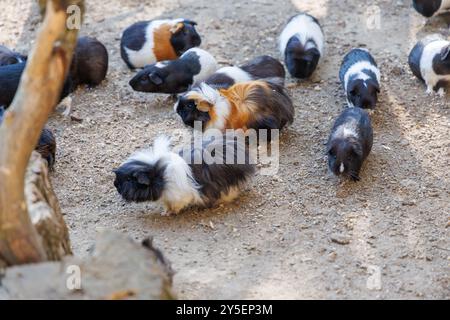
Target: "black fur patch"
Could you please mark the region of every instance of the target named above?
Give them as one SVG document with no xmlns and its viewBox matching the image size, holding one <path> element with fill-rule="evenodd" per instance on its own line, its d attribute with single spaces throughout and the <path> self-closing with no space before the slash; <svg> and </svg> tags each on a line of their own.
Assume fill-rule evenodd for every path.
<svg viewBox="0 0 450 320">
<path fill-rule="evenodd" d="M 182 119 L 184 124 L 190 127 L 194 127 L 195 121 L 199 121 L 203 124 L 203 128 L 210 120 L 209 113 L 198 110 L 196 104 L 194 100 L 190 100 L 183 96 L 178 99 L 176 111 Z"/>
<path fill-rule="evenodd" d="M 44 128 L 39 139 L 36 149 L 47 162 L 50 170 L 52 170 L 55 162 L 56 146 L 56 142 L 55 137 L 50 129 L 46 128 Z"/>
<path fill-rule="evenodd" d="M 172 46 L 177 54 L 179 56 L 188 50 L 194 47 L 197 47 L 201 45 L 201 39 L 195 28 L 196 23 L 192 21 L 186 20 L 184 22 L 184 26 L 182 30 L 172 35 L 170 42 L 171 42 Z"/>
<path fill-rule="evenodd" d="M 413 0 L 413 5 L 417 12 L 421 14 L 426 17 L 430 17 L 434 15 L 440 8 L 441 6 L 442 0 Z"/>
<path fill-rule="evenodd" d="M 73 86 L 75 87 L 81 84 L 86 84 L 92 87 L 100 84 L 105 79 L 108 69 L 108 53 L 104 45 L 96 39 L 91 37 L 80 37 L 77 42 L 71 66 L 70 73 L 73 82 Z"/>
<path fill-rule="evenodd" d="M 217 72 L 219 73 L 215 73 L 206 80 L 206 83 L 211 86 L 217 89 L 226 89 L 234 85 L 235 83 L 234 79 L 223 73 Z"/>
<path fill-rule="evenodd" d="M 123 33 L 120 46 L 121 48 L 121 58 L 125 61 L 129 68 L 133 69 L 134 67 L 129 60 L 127 53 L 125 49 L 126 48 L 136 51 L 141 50 L 144 45 L 146 41 L 146 29 L 151 21 L 142 21 L 134 24 L 127 28 Z"/>
<path fill-rule="evenodd" d="M 12 101 L 18 88 L 23 71 L 25 67 L 25 63 L 16 64 L 8 65 L 0 67 L 0 105 L 2 105 L 6 108 L 8 108 Z"/>
<path fill-rule="evenodd" d="M 321 56 L 321 55 L 317 47 L 318 46 L 305 50 L 306 44 L 302 44 L 298 36 L 292 36 L 288 42 L 285 51 L 285 62 L 288 70 L 291 76 L 302 79 L 305 79 L 310 77 L 316 69 Z M 310 42 L 315 44 L 315 42 L 308 38 L 307 43 Z"/>
<path fill-rule="evenodd" d="M 436 91 L 437 91 L 442 88 L 444 89 L 448 89 L 446 88 L 450 87 L 450 82 L 445 80 L 439 80 L 437 84 L 434 86 L 433 90 Z"/>
<path fill-rule="evenodd" d="M 419 41 L 413 48 L 410 53 L 408 58 L 408 62 L 411 70 L 416 77 L 423 81 L 424 81 L 423 77 L 421 73 L 420 63 L 423 53 L 425 46 L 423 42 Z"/>
<path fill-rule="evenodd" d="M 445 57 L 442 56 L 442 53 L 435 55 L 432 62 L 433 69 L 436 74 L 441 75 L 450 75 L 450 54 L 449 54 Z M 450 47 L 450 43 L 448 46 Z"/>
<path fill-rule="evenodd" d="M 27 61 L 27 57 L 15 52 L 4 46 L 0 45 L 0 66 L 15 64 L 23 62 Z"/>
<path fill-rule="evenodd" d="M 276 77 L 285 79 L 286 73 L 283 65 L 276 59 L 266 55 L 263 56 L 260 56 L 252 60 L 248 63 L 239 67 L 243 70 L 247 72 L 252 75 L 253 79 L 276 78 Z"/>
</svg>

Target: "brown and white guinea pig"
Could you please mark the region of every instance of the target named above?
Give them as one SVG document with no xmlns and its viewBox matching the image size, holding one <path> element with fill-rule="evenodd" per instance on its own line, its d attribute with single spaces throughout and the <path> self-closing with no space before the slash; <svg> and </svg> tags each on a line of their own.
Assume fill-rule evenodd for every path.
<svg viewBox="0 0 450 320">
<path fill-rule="evenodd" d="M 178 213 L 185 208 L 192 205 L 203 207 L 213 206 L 220 203 L 231 201 L 238 196 L 240 188 L 253 174 L 255 169 L 249 158 L 248 149 L 239 139 L 225 137 L 222 139 L 205 141 L 198 147 L 194 144 L 178 153 L 171 150 L 169 140 L 165 135 L 156 139 L 151 149 L 135 153 L 118 168 L 114 171 L 116 176 L 114 184 L 120 195 L 127 201 L 133 202 L 158 201 L 164 205 L 166 214 Z M 229 159 L 233 159 L 232 163 L 228 163 Z M 244 158 L 242 162 L 237 161 Z"/>
<path fill-rule="evenodd" d="M 345 91 L 349 107 L 356 107 L 374 109 L 378 100 L 378 94 L 380 91 L 380 72 L 373 57 L 368 50 L 360 48 L 353 49 L 345 56 L 340 69 L 339 76 Z"/>
<path fill-rule="evenodd" d="M 130 69 L 138 68 L 142 68 L 147 65 L 155 63 L 159 61 L 172 60 L 176 59 L 189 49 L 200 46 L 201 39 L 195 28 L 198 23 L 184 19 L 177 19 L 167 20 L 140 21 L 127 28 L 123 33 L 121 40 L 121 54 L 122 58 Z"/>
<path fill-rule="evenodd" d="M 192 48 L 183 53 L 179 59 L 160 62 L 146 66 L 133 77 L 129 83 L 134 91 L 173 94 L 182 93 L 188 91 L 191 87 L 204 81 L 214 73 L 218 67 L 217 62 L 213 56 L 204 50 L 197 48 Z"/>
<path fill-rule="evenodd" d="M 281 54 L 284 57 L 287 68 L 292 77 L 303 79 L 309 78 L 315 70 L 324 52 L 324 37 L 322 29 L 317 19 L 306 13 L 301 13 L 292 17 L 284 28 L 279 39 L 279 46 Z"/>
<path fill-rule="evenodd" d="M 27 61 L 27 57 L 11 50 L 8 48 L 2 45 L 0 45 L 0 66 L 15 64 L 23 62 Z"/>
<path fill-rule="evenodd" d="M 450 0 L 413 0 L 413 5 L 417 12 L 428 18 L 437 15 L 448 12 L 450 12 Z"/>
<path fill-rule="evenodd" d="M 48 128 L 44 128 L 41 134 L 37 145 L 36 146 L 35 150 L 47 161 L 49 169 L 52 170 L 55 162 L 56 146 L 56 140 L 54 135 L 52 131 Z M 5 109 L 0 105 L 0 125 L 2 122 L 4 117 Z"/>
<path fill-rule="evenodd" d="M 360 180 L 359 173 L 363 163 L 369 154 L 371 150 L 373 142 L 373 131 L 370 118 L 367 112 L 363 109 L 356 107 L 345 109 L 337 119 L 334 124 L 327 145 L 328 165 L 331 172 L 338 176 L 343 176 L 349 178 L 354 181 Z"/>
<path fill-rule="evenodd" d="M 427 87 L 427 93 L 430 94 L 434 91 L 443 97 L 446 93 L 446 89 L 450 84 L 450 41 L 444 40 L 440 35 L 431 35 L 420 41 L 415 45 L 410 53 L 408 61 L 413 74 L 425 83 Z"/>
<path fill-rule="evenodd" d="M 287 94 L 283 86 L 268 81 L 258 80 L 246 82 L 238 83 L 227 89 L 216 89 L 205 83 L 182 96 L 175 105 L 175 110 L 181 117 L 185 125 L 195 127 L 196 122 L 201 125 L 202 130 L 213 129 L 218 129 L 224 131 L 227 129 L 243 129 L 244 131 L 248 129 L 280 129 L 293 122 L 294 112 L 293 103 Z"/>
<path fill-rule="evenodd" d="M 253 80 L 266 79 L 280 79 L 276 82 L 284 83 L 286 75 L 284 67 L 278 60 L 270 56 L 264 55 L 255 58 L 242 66 L 229 66 L 221 68 L 208 78 L 205 82 L 215 88 L 228 88 L 237 83 L 245 82 Z"/>
</svg>

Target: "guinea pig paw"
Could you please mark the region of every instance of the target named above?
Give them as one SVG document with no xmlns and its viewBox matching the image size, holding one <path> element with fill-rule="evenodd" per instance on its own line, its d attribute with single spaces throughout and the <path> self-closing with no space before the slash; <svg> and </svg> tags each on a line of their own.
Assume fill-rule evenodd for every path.
<svg viewBox="0 0 450 320">
<path fill-rule="evenodd" d="M 434 93 L 433 88 L 430 86 L 428 86 L 426 92 L 427 95 L 430 96 Z"/>
<path fill-rule="evenodd" d="M 440 88 L 437 93 L 439 96 L 439 97 L 444 98 L 446 96 L 446 92 L 444 88 Z"/>
</svg>

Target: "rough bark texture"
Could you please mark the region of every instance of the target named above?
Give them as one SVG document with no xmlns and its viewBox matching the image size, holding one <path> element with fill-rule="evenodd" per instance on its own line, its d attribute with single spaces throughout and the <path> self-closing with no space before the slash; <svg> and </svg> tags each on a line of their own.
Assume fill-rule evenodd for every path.
<svg viewBox="0 0 450 320">
<path fill-rule="evenodd" d="M 49 0 L 45 3 L 40 0 L 41 9 L 45 6 L 45 17 L 36 40 L 36 44 L 31 53 L 14 101 L 6 113 L 0 131 L 0 260 L 11 265 L 44 261 L 49 259 L 29 216 L 24 194 L 24 181 L 25 173 L 31 154 L 49 115 L 57 104 L 67 71 L 70 65 L 78 30 L 70 30 L 66 28 L 67 15 L 66 10 L 69 5 L 76 4 L 83 8 L 83 0 Z"/>
<path fill-rule="evenodd" d="M 25 194 L 28 210 L 32 223 L 36 229 L 41 239 L 48 260 L 58 261 L 62 259 L 65 255 L 72 254 L 69 237 L 68 229 L 63 218 L 58 200 L 54 192 L 49 177 L 49 170 L 46 162 L 37 152 L 33 152 L 26 174 L 25 181 Z"/>
<path fill-rule="evenodd" d="M 140 245 L 122 234 L 111 232 L 101 232 L 90 256 L 83 260 L 69 255 L 59 262 L 50 262 L 24 266 L 16 266 L 7 269 L 0 282 L 0 299 L 136 299 L 174 299 L 171 289 L 172 277 L 170 266 L 160 257 L 161 253 L 152 246 Z M 81 283 L 80 289 L 69 289 L 67 283 L 73 283 L 73 266 L 79 267 Z"/>
</svg>

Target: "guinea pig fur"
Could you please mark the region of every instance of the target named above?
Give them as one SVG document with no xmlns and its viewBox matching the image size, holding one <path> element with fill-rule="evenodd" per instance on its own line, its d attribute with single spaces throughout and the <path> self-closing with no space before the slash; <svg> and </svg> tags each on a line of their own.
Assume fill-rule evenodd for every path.
<svg viewBox="0 0 450 320">
<path fill-rule="evenodd" d="M 216 71 L 218 67 L 217 62 L 211 54 L 199 48 L 192 48 L 185 52 L 179 59 L 166 61 L 146 66 L 143 70 L 139 71 L 131 80 L 129 84 L 135 91 L 173 94 L 182 93 L 188 91 L 192 86 L 204 81 Z"/>
<path fill-rule="evenodd" d="M 425 83 L 427 87 L 427 93 L 430 94 L 434 91 L 443 96 L 446 94 L 445 88 L 449 86 L 450 82 L 450 42 L 443 39 L 437 35 L 431 35 L 416 44 L 410 53 L 408 61 L 413 74 Z"/>
<path fill-rule="evenodd" d="M 220 142 L 210 141 L 203 144 L 200 150 L 195 149 L 193 143 L 188 149 L 178 153 L 173 152 L 169 146 L 170 142 L 167 137 L 163 136 L 156 139 L 153 146 L 150 150 L 142 151 L 133 155 L 115 171 L 116 176 L 114 184 L 117 190 L 126 201 L 140 202 L 147 201 L 157 201 L 163 204 L 165 208 L 165 214 L 178 213 L 185 208 L 192 205 L 203 207 L 208 207 L 224 202 L 231 201 L 238 196 L 240 187 L 253 175 L 255 169 L 248 159 L 248 151 L 243 144 L 239 143 L 239 139 L 224 139 Z M 216 152 L 215 157 L 219 156 L 219 163 L 209 163 L 203 155 L 198 163 L 191 161 L 193 155 L 199 151 L 201 156 L 206 152 Z M 245 160 L 242 165 L 235 161 L 232 165 L 226 162 L 226 152 L 245 152 Z"/>
<path fill-rule="evenodd" d="M 54 135 L 52 131 L 48 128 L 44 128 L 41 134 L 37 145 L 36 146 L 35 150 L 47 161 L 49 169 L 52 170 L 55 162 L 56 144 L 56 140 Z M 0 125 L 2 122 L 4 117 L 5 109 L 0 106 Z"/>
<path fill-rule="evenodd" d="M 357 107 L 374 109 L 378 100 L 378 94 L 380 91 L 380 72 L 374 59 L 370 53 L 365 49 L 358 48 L 352 50 L 345 56 L 339 72 L 340 79 L 345 91 L 349 107 Z"/>
<path fill-rule="evenodd" d="M 237 83 L 261 79 L 278 79 L 284 86 L 284 82 L 286 75 L 283 65 L 276 59 L 266 55 L 260 56 L 239 67 L 235 66 L 230 66 L 221 68 L 206 80 L 205 82 L 215 88 L 228 88 Z"/>
<path fill-rule="evenodd" d="M 267 81 L 258 80 L 248 82 L 238 83 L 227 89 L 216 89 L 205 83 L 182 96 L 175 105 L 175 110 L 180 116 L 185 124 L 189 126 L 194 127 L 196 121 L 202 122 L 202 130 L 211 129 L 218 129 L 223 131 L 227 129 L 281 129 L 288 124 L 292 123 L 294 115 L 294 108 L 291 99 L 287 94 L 283 86 Z"/>
<path fill-rule="evenodd" d="M 155 63 L 159 61 L 174 60 L 191 48 L 200 46 L 201 39 L 195 28 L 196 23 L 192 21 L 184 19 L 175 19 L 171 20 L 163 20 L 143 21 L 133 24 L 124 31 L 121 40 L 121 56 L 130 69 L 141 68 L 147 65 Z"/>
<path fill-rule="evenodd" d="M 323 54 L 324 48 L 324 37 L 322 29 L 316 18 L 306 13 L 301 13 L 291 18 L 283 30 L 279 39 L 279 43 L 281 55 L 284 57 L 287 68 L 292 77 L 303 79 L 308 78 L 313 74 Z"/>
<path fill-rule="evenodd" d="M 27 57 L 15 52 L 14 52 L 8 48 L 2 45 L 0 45 L 0 66 L 15 64 L 23 62 L 27 61 Z"/>
<path fill-rule="evenodd" d="M 80 37 L 77 42 L 72 61 L 70 72 L 73 87 L 73 91 L 78 85 L 85 84 L 90 87 L 94 87 L 100 84 L 105 79 L 108 69 L 108 53 L 104 45 L 94 37 Z"/>
<path fill-rule="evenodd" d="M 345 109 L 337 119 L 334 124 L 327 145 L 328 165 L 331 172 L 338 176 L 344 176 L 349 178 L 354 181 L 360 180 L 359 173 L 363 163 L 369 154 L 371 150 L 373 142 L 373 131 L 370 118 L 366 111 L 357 107 Z"/>
<path fill-rule="evenodd" d="M 417 12 L 428 18 L 442 13 L 449 12 L 450 10 L 450 0 L 413 0 L 413 5 Z"/>
</svg>

